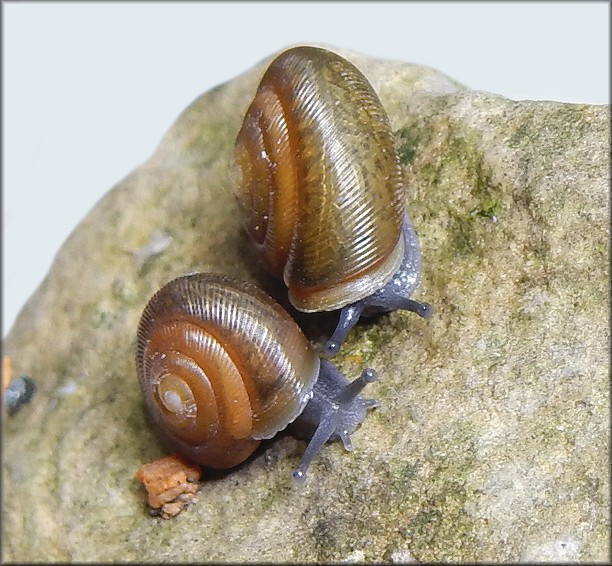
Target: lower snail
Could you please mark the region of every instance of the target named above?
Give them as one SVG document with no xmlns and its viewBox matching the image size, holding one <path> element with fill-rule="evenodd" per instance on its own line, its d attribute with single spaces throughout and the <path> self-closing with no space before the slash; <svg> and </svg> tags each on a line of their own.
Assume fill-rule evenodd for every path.
<svg viewBox="0 0 612 566">
<path fill-rule="evenodd" d="M 236 139 L 232 176 L 238 203 L 246 229 L 268 271 L 287 285 L 290 301 L 296 309 L 305 312 L 341 310 L 339 322 L 327 344 L 328 353 L 335 354 L 348 333 L 361 316 L 398 309 L 412 310 L 424 318 L 431 315 L 431 306 L 409 298 L 419 283 L 420 253 L 417 237 L 405 209 L 405 197 L 400 163 L 388 117 L 376 93 L 364 75 L 350 62 L 328 50 L 302 45 L 281 53 L 265 72 Z"/>
<path fill-rule="evenodd" d="M 161 288 L 149 301 L 142 314 L 138 328 L 136 360 L 139 381 L 148 411 L 164 437 L 177 451 L 193 461 L 209 468 L 230 468 L 246 460 L 263 440 L 271 438 L 290 424 L 296 436 L 311 438 L 293 477 L 298 481 L 303 481 L 312 458 L 328 440 L 339 438 L 347 451 L 352 449 L 350 436 L 365 418 L 369 408 L 377 406 L 379 402 L 359 397 L 360 390 L 377 378 L 372 368 L 366 370 L 350 384 L 334 365 L 318 358 L 297 324 L 283 308 L 258 287 L 218 274 L 194 273 L 174 279 Z"/>
</svg>

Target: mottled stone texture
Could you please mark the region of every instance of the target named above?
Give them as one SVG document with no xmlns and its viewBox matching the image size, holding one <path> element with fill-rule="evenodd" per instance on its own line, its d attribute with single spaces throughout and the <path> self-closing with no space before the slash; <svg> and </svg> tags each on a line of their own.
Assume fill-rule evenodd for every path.
<svg viewBox="0 0 612 566">
<path fill-rule="evenodd" d="M 169 522 L 147 516 L 144 490 L 133 476 L 140 464 L 167 453 L 150 430 L 140 399 L 133 357 L 136 324 L 147 300 L 165 281 L 191 271 L 216 271 L 258 282 L 283 299 L 282 288 L 262 279 L 240 228 L 228 172 L 232 146 L 248 103 L 268 62 L 199 97 L 179 116 L 152 157 L 106 194 L 66 241 L 43 283 L 26 305 L 3 345 L 16 373 L 32 376 L 38 388 L 31 403 L 3 422 L 3 560 L 201 561 L 600 561 L 609 560 L 609 247 L 609 107 L 511 100 L 492 94 L 472 91 L 433 70 L 406 63 L 377 60 L 338 50 L 362 69 L 380 95 L 392 121 L 405 174 L 408 206 L 423 250 L 423 279 L 415 298 L 431 302 L 436 312 L 429 321 L 401 311 L 355 327 L 336 362 L 352 378 L 367 364 L 381 374 L 369 393 L 381 401 L 354 436 L 355 452 L 346 454 L 339 444 L 330 445 L 315 459 L 305 486 L 292 485 L 291 472 L 306 444 L 287 435 L 276 438 L 238 469 L 206 477 L 195 504 Z M 297 317 L 311 340 L 318 343 L 333 330 L 336 314 Z M 158 253 L 146 254 L 150 242 Z"/>
</svg>

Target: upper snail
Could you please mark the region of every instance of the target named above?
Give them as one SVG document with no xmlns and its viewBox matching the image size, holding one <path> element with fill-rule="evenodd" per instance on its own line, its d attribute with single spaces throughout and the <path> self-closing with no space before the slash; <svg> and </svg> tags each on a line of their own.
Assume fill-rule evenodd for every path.
<svg viewBox="0 0 612 566">
<path fill-rule="evenodd" d="M 305 312 L 342 309 L 337 326 L 327 344 L 329 353 L 336 353 L 347 334 L 361 316 L 398 309 L 412 310 L 424 318 L 432 314 L 430 305 L 409 299 L 419 280 L 420 252 L 417 238 L 405 209 L 405 198 L 400 165 L 387 114 L 369 82 L 355 66 L 338 55 L 321 48 L 302 46 L 286 50 L 272 62 L 263 77 L 237 137 L 235 149 L 235 191 L 246 229 L 271 274 L 285 281 L 293 307 Z"/>
</svg>

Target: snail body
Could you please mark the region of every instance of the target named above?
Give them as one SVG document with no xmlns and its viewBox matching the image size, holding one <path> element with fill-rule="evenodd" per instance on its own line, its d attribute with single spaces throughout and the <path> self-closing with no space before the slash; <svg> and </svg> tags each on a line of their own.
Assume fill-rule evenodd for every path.
<svg viewBox="0 0 612 566">
<path fill-rule="evenodd" d="M 429 317 L 430 306 L 408 298 L 419 283 L 420 253 L 417 237 L 405 210 L 405 197 L 400 164 L 388 118 L 377 95 L 363 74 L 347 60 L 325 49 L 303 46 L 285 51 L 272 62 L 263 77 L 236 140 L 233 169 L 236 195 L 246 229 L 268 271 L 287 285 L 290 301 L 297 310 L 308 312 L 342 309 L 338 325 L 327 345 L 329 351 L 335 353 L 348 332 L 361 316 L 401 308 Z"/>
<path fill-rule="evenodd" d="M 349 450 L 351 435 L 377 401 L 362 399 L 358 394 L 365 385 L 377 378 L 373 370 L 366 370 L 350 384 L 331 363 L 318 358 L 298 326 L 284 309 L 257 287 L 221 275 L 197 273 L 176 278 L 165 285 L 150 299 L 142 314 L 138 328 L 136 360 L 139 381 L 149 413 L 164 438 L 174 449 L 198 464 L 217 469 L 232 467 L 246 460 L 263 440 L 272 437 L 292 423 L 297 436 L 310 436 L 311 440 L 293 476 L 302 481 L 312 458 L 329 439 L 339 438 Z"/>
</svg>

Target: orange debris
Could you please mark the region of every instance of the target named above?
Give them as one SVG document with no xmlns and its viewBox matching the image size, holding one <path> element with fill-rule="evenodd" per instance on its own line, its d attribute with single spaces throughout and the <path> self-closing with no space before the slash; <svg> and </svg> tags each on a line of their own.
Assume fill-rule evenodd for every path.
<svg viewBox="0 0 612 566">
<path fill-rule="evenodd" d="M 136 473 L 136 479 L 143 483 L 148 493 L 148 503 L 152 508 L 161 510 L 161 516 L 166 519 L 176 515 L 188 504 L 195 502 L 195 495 L 201 475 L 200 467 L 190 463 L 178 455 L 171 455 L 142 465 Z"/>
<path fill-rule="evenodd" d="M 8 386 L 10 382 L 11 378 L 11 358 L 7 355 L 3 355 L 2 366 L 2 390 L 4 391 Z"/>
</svg>

